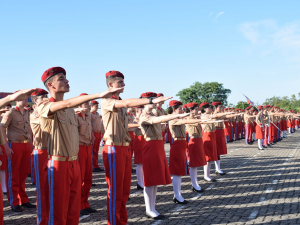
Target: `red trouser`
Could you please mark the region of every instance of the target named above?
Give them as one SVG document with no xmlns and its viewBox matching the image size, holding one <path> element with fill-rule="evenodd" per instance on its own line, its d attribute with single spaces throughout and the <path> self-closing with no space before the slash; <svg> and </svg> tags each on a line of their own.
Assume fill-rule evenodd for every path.
<svg viewBox="0 0 300 225">
<path fill-rule="evenodd" d="M 30 172 L 29 172 L 31 176 L 31 180 L 33 184 L 34 183 L 36 182 L 35 177 L 34 161 L 34 152 L 31 153 L 30 164 Z"/>
<path fill-rule="evenodd" d="M 131 140 L 130 145 L 129 143 L 129 147 L 131 154 L 131 159 L 133 156 L 134 151 L 133 144 L 135 137 L 135 133 L 132 131 L 127 132 L 129 133 Z"/>
<path fill-rule="evenodd" d="M 94 132 L 95 139 L 94 141 L 92 153 L 92 169 L 97 168 L 99 168 L 98 161 L 98 154 L 100 146 L 101 138 L 101 133 L 97 132 Z"/>
<path fill-rule="evenodd" d="M 3 225 L 4 216 L 3 209 L 3 199 L 2 188 L 0 184 L 0 225 Z"/>
<path fill-rule="evenodd" d="M 47 173 L 46 184 L 46 195 L 50 205 L 48 224 L 55 225 L 79 225 L 80 210 L 81 190 L 80 168 L 78 160 L 72 161 L 57 161 L 49 158 L 47 167 L 45 169 Z"/>
<path fill-rule="evenodd" d="M 79 164 L 81 171 L 81 210 L 84 209 L 89 208 L 88 198 L 90 193 L 90 190 L 92 186 L 92 158 L 91 154 L 92 150 L 92 145 L 86 146 L 88 145 L 79 145 L 79 149 L 78 158 Z"/>
<path fill-rule="evenodd" d="M 28 175 L 28 171 L 30 167 L 31 147 L 30 143 L 8 143 L 10 148 L 15 152 L 12 155 L 12 160 L 8 160 L 8 170 L 6 174 L 6 181 L 8 190 L 7 192 L 8 202 L 13 209 L 15 206 L 29 202 L 28 196 L 25 192 L 25 181 Z"/>
<path fill-rule="evenodd" d="M 130 150 L 128 146 L 109 146 L 105 145 L 103 149 L 103 161 L 104 163 L 106 180 L 108 188 L 107 197 L 107 215 L 108 225 L 114 225 L 127 224 L 128 217 L 127 214 L 126 203 L 130 194 L 131 178 L 131 169 L 132 165 L 131 154 Z"/>
<path fill-rule="evenodd" d="M 34 172 L 35 176 L 36 191 L 37 199 L 37 224 L 40 225 L 44 224 L 48 224 L 48 215 L 49 203 L 46 198 L 45 181 L 47 175 L 47 171 L 44 170 L 47 165 L 48 157 L 48 155 L 47 150 L 35 149 L 33 151 Z M 32 172 L 30 176 L 33 176 Z"/>
</svg>

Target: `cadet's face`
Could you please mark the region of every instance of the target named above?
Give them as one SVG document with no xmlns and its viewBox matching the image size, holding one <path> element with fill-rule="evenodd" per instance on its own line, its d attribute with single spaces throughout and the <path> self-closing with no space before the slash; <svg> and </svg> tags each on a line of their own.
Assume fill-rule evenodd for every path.
<svg viewBox="0 0 300 225">
<path fill-rule="evenodd" d="M 98 109 L 98 104 L 94 105 L 90 108 L 94 111 L 97 111 Z"/>
<path fill-rule="evenodd" d="M 180 107 L 174 110 L 174 114 L 182 114 L 183 110 L 182 111 L 182 106 L 180 106 Z"/>
<path fill-rule="evenodd" d="M 40 95 L 42 96 L 38 96 L 35 100 L 35 103 L 38 104 L 42 102 L 44 98 L 47 98 L 47 95 Z"/>
<path fill-rule="evenodd" d="M 118 88 L 125 87 L 124 79 L 120 77 L 117 77 L 114 81 L 113 83 L 110 83 L 110 87 L 114 88 Z M 119 92 L 122 93 L 123 93 L 123 89 L 122 91 Z"/>
<path fill-rule="evenodd" d="M 205 112 L 209 114 L 210 113 L 212 112 L 211 108 L 209 107 L 205 109 Z"/>
<path fill-rule="evenodd" d="M 81 107 L 83 108 L 87 108 L 86 112 L 87 110 L 88 112 L 89 106 L 89 102 L 86 102 L 82 104 Z"/>
<path fill-rule="evenodd" d="M 24 107 L 28 105 L 28 103 L 27 98 L 26 100 L 18 101 L 16 102 L 18 106 Z"/>
<path fill-rule="evenodd" d="M 53 77 L 53 81 L 48 83 L 49 90 L 55 90 L 55 92 L 61 92 L 66 93 L 64 92 L 69 92 L 70 89 L 69 82 L 66 78 L 66 76 L 62 73 L 60 73 L 56 75 Z"/>
</svg>

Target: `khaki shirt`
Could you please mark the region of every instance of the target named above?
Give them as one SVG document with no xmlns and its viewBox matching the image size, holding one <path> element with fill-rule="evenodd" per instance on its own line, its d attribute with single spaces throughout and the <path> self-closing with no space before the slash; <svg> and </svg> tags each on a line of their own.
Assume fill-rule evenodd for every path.
<svg viewBox="0 0 300 225">
<path fill-rule="evenodd" d="M 33 145 L 39 149 L 47 149 L 47 145 L 49 136 L 51 130 L 49 129 L 51 126 L 51 120 L 44 118 L 40 118 L 37 109 L 35 109 L 33 113 L 30 116 L 30 124 L 33 136 Z M 41 127 L 41 124 L 40 120 L 45 120 L 41 123 L 43 124 L 43 127 Z"/>
<path fill-rule="evenodd" d="M 30 125 L 29 124 L 29 112 L 25 110 L 24 111 L 24 115 L 21 114 L 18 107 L 14 108 L 12 108 L 7 112 L 5 114 L 1 122 L 1 126 L 7 128 L 7 137 L 8 141 L 21 141 L 30 140 L 30 133 L 28 129 Z"/>
<path fill-rule="evenodd" d="M 160 116 L 165 115 L 165 113 L 164 109 L 160 108 L 155 108 L 157 109 L 152 109 L 153 114 L 156 116 Z"/>
<path fill-rule="evenodd" d="M 185 125 L 184 124 L 178 125 L 177 126 L 177 122 L 182 121 L 182 119 L 173 119 L 168 122 L 169 126 L 169 129 L 171 134 L 173 138 L 186 138 L 185 127 Z"/>
<path fill-rule="evenodd" d="M 156 116 L 161 116 L 165 115 L 165 113 L 164 109 L 160 108 L 155 108 L 157 109 L 152 109 L 153 114 Z M 162 130 L 164 133 L 166 130 L 166 125 L 165 124 L 161 124 Z"/>
<path fill-rule="evenodd" d="M 216 131 L 215 130 L 215 125 L 214 123 L 210 123 L 208 124 L 201 124 L 202 130 L 203 133 L 212 132 Z M 201 114 L 201 119 L 206 120 L 204 119 L 209 119 L 210 115 L 208 114 Z"/>
<path fill-rule="evenodd" d="M 77 114 L 78 129 L 79 133 L 79 145 L 88 144 L 88 145 L 92 144 L 91 140 L 92 136 L 92 130 L 91 113 L 87 112 L 84 117 L 81 113 Z"/>
<path fill-rule="evenodd" d="M 216 122 L 218 123 L 214 123 L 215 128 L 224 129 L 225 127 L 225 126 L 224 122 Z M 213 119 L 215 121 L 219 119 Z M 216 114 L 218 114 L 217 112 Z"/>
<path fill-rule="evenodd" d="M 134 123 L 135 116 L 132 114 L 128 114 L 128 123 Z M 134 132 L 136 128 L 128 128 L 128 131 Z"/>
<path fill-rule="evenodd" d="M 187 131 L 190 138 L 193 136 L 195 136 L 201 138 L 202 136 L 202 131 L 199 123 L 194 123 L 196 124 L 186 124 L 185 127 L 186 131 Z M 193 117 L 190 117 L 190 119 L 193 119 Z"/>
<path fill-rule="evenodd" d="M 152 112 L 150 113 L 143 112 L 140 117 L 139 120 L 139 121 L 141 128 L 142 134 L 143 134 L 145 139 L 148 138 L 162 138 L 162 134 L 161 125 L 160 123 L 156 124 L 153 124 L 153 121 L 155 118 L 156 117 Z"/>
<path fill-rule="evenodd" d="M 38 112 L 41 118 L 46 118 L 51 120 L 50 126 L 49 124 L 50 135 L 48 139 L 47 148 L 49 155 L 62 156 L 68 157 L 77 156 L 79 149 L 79 142 L 78 125 L 76 116 L 73 108 L 69 108 L 52 113 L 50 111 L 50 107 L 54 103 L 48 100 L 43 102 L 38 105 Z M 44 124 L 45 120 L 40 120 L 40 124 L 42 127 L 47 126 Z"/>
<path fill-rule="evenodd" d="M 119 143 L 129 143 L 131 140 L 130 136 L 128 132 L 128 119 L 127 108 L 116 108 L 114 107 L 116 100 L 117 99 L 111 98 L 103 98 L 101 101 L 101 111 L 105 133 L 103 139 L 108 143 L 112 142 Z"/>
<path fill-rule="evenodd" d="M 92 130 L 95 131 L 101 131 L 101 117 L 99 113 L 97 112 L 93 112 L 92 111 L 91 116 Z"/>
<path fill-rule="evenodd" d="M 249 116 L 252 116 L 245 113 L 244 116 L 245 125 L 246 124 L 251 124 L 251 117 Z"/>
</svg>

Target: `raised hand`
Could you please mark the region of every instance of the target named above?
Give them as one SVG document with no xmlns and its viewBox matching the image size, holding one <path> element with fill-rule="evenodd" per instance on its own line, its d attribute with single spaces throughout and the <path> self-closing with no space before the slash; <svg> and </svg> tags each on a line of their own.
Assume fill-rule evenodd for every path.
<svg viewBox="0 0 300 225">
<path fill-rule="evenodd" d="M 106 91 L 100 93 L 99 98 L 109 98 L 116 94 L 117 93 L 125 89 L 124 88 L 124 87 L 120 88 L 111 88 Z"/>
<path fill-rule="evenodd" d="M 164 102 L 174 97 L 166 97 L 162 96 L 157 98 L 156 98 L 152 100 L 153 103 L 157 103 Z"/>
<path fill-rule="evenodd" d="M 13 94 L 9 95 L 10 100 L 13 101 L 21 101 L 27 99 L 33 92 L 38 90 L 38 88 L 34 88 L 32 89 L 23 89 Z"/>
<path fill-rule="evenodd" d="M 178 114 L 178 118 L 184 118 L 190 115 L 190 113 L 185 113 L 181 114 Z"/>
</svg>

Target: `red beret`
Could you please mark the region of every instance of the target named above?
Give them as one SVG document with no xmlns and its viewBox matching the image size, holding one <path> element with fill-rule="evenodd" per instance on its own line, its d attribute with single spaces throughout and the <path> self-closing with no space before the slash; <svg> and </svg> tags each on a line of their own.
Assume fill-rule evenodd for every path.
<svg viewBox="0 0 300 225">
<path fill-rule="evenodd" d="M 66 75 L 66 73 L 65 69 L 61 68 L 63 67 L 53 67 L 51 68 L 50 68 L 44 72 L 41 78 L 43 83 L 44 83 L 51 77 L 60 73 L 64 73 L 62 74 Z"/>
<path fill-rule="evenodd" d="M 198 104 L 196 103 L 191 102 L 191 103 L 186 104 L 186 107 L 189 108 L 198 107 Z"/>
<path fill-rule="evenodd" d="M 222 103 L 220 102 L 213 102 L 211 105 L 213 106 L 222 105 Z"/>
<path fill-rule="evenodd" d="M 239 109 L 235 109 L 235 111 L 239 111 L 241 109 L 237 108 Z"/>
<path fill-rule="evenodd" d="M 184 109 L 187 108 L 187 104 L 185 104 L 181 107 Z"/>
<path fill-rule="evenodd" d="M 107 72 L 105 75 L 107 77 L 113 76 L 122 77 L 124 80 L 124 76 L 121 72 L 112 70 L 112 71 Z"/>
<path fill-rule="evenodd" d="M 224 108 L 224 110 L 228 110 L 228 108 Z"/>
<path fill-rule="evenodd" d="M 156 93 L 150 92 L 145 92 L 147 93 L 142 93 L 141 96 L 141 98 L 147 98 L 156 97 Z"/>
<path fill-rule="evenodd" d="M 200 104 L 199 108 L 202 109 L 200 108 L 206 105 L 210 105 L 209 104 L 208 102 L 204 102 Z"/>
<path fill-rule="evenodd" d="M 258 110 L 262 110 L 263 108 L 264 107 L 260 105 L 259 107 L 258 105 Z"/>
<path fill-rule="evenodd" d="M 169 107 L 170 106 L 183 105 L 183 103 L 179 101 L 175 100 L 171 100 L 169 103 Z"/>
<path fill-rule="evenodd" d="M 5 105 L 11 107 L 13 106 L 10 104 Z"/>
<path fill-rule="evenodd" d="M 160 97 L 165 95 L 162 93 L 157 93 L 157 97 Z"/>
<path fill-rule="evenodd" d="M 94 104 L 99 104 L 99 102 L 95 100 L 93 100 L 89 103 Z"/>
<path fill-rule="evenodd" d="M 246 111 L 242 109 L 241 111 L 243 112 Z"/>
<path fill-rule="evenodd" d="M 154 92 L 152 97 L 157 97 L 157 94 L 155 93 Z"/>
<path fill-rule="evenodd" d="M 31 96 L 38 96 L 48 94 L 48 92 L 46 90 L 42 89 L 38 89 L 38 90 L 32 93 Z"/>
<path fill-rule="evenodd" d="M 81 93 L 80 96 L 89 95 L 86 93 Z"/>
<path fill-rule="evenodd" d="M 293 113 L 296 111 L 292 110 Z"/>
</svg>

